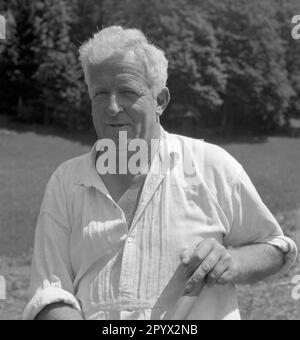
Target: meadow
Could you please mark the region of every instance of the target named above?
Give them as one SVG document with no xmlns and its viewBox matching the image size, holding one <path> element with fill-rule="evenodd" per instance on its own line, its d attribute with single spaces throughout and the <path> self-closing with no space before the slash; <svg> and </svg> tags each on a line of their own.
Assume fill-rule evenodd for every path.
<svg viewBox="0 0 300 340">
<path fill-rule="evenodd" d="M 30 263 L 34 237 L 35 224 L 46 183 L 50 175 L 62 161 L 84 153 L 89 150 L 94 137 L 86 134 L 70 135 L 57 129 L 45 128 L 38 126 L 8 124 L 0 121 L 0 275 L 5 276 L 7 288 L 6 300 L 0 300 L 0 320 L 7 319 L 19 319 L 27 301 L 27 291 L 29 280 Z M 252 137 L 239 139 L 229 138 L 224 139 L 208 138 L 207 141 L 216 143 L 231 153 L 243 165 L 265 202 L 282 226 L 285 233 L 291 237 L 300 245 L 300 139 L 279 136 L 259 137 Z M 298 264 L 296 264 L 290 273 L 281 276 L 255 285 L 239 287 L 239 300 L 243 319 L 300 319 L 300 302 L 292 299 L 292 290 L 296 288 L 291 279 L 300 272 Z"/>
</svg>

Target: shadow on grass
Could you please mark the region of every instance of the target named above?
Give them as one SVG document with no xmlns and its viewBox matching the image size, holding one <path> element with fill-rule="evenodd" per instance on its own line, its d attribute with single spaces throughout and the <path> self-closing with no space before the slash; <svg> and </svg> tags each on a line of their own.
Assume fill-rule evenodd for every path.
<svg viewBox="0 0 300 340">
<path fill-rule="evenodd" d="M 77 142 L 83 145 L 92 145 L 97 139 L 96 133 L 92 127 L 88 129 L 80 131 L 73 131 L 75 132 L 68 131 L 62 127 L 50 125 L 48 126 L 37 124 L 24 123 L 12 118 L 6 116 L 0 115 L 0 130 L 6 130 L 10 132 L 14 132 L 20 134 L 25 133 L 32 132 L 38 135 L 47 136 L 54 136 L 73 141 Z"/>
<path fill-rule="evenodd" d="M 295 138 L 295 136 L 288 131 L 276 132 L 267 134 L 256 132 L 237 130 L 227 130 L 225 131 L 220 129 L 206 128 L 194 128 L 193 131 L 184 129 L 180 127 L 175 128 L 164 126 L 164 127 L 168 132 L 204 140 L 208 142 L 220 145 L 241 144 L 262 144 L 267 142 L 269 137 L 286 137 Z M 0 129 L 14 131 L 17 133 L 23 133 L 32 132 L 38 135 L 51 136 L 55 136 L 77 142 L 83 145 L 93 145 L 97 138 L 96 134 L 93 127 L 88 128 L 85 130 L 78 131 L 76 130 L 72 132 L 61 127 L 52 125 L 48 126 L 21 122 L 8 116 L 0 115 Z"/>
</svg>

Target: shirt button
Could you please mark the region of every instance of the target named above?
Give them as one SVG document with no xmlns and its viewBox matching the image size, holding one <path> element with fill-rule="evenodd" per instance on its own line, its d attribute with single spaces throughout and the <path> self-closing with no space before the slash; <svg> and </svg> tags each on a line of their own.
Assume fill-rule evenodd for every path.
<svg viewBox="0 0 300 340">
<path fill-rule="evenodd" d="M 130 237 L 128 237 L 127 240 L 128 243 L 132 243 L 132 238 Z"/>
</svg>

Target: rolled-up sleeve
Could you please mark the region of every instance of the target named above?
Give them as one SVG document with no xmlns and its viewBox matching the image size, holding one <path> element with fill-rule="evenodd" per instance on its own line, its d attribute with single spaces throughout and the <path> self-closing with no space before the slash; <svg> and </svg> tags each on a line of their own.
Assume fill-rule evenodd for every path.
<svg viewBox="0 0 300 340">
<path fill-rule="evenodd" d="M 70 231 L 63 184 L 58 171 L 51 178 L 47 186 L 40 212 L 35 233 L 35 239 L 33 256 L 31 270 L 30 286 L 29 291 L 30 300 L 23 313 L 23 319 L 34 319 L 43 308 L 48 305 L 57 302 L 63 302 L 71 306 L 81 312 L 80 302 L 75 298 L 74 292 L 72 268 L 69 253 L 69 239 Z"/>
<path fill-rule="evenodd" d="M 244 169 L 242 168 L 233 187 L 231 203 L 231 221 L 232 221 L 230 229 L 224 240 L 225 245 L 229 247 L 237 247 L 251 244 L 266 243 L 274 246 L 281 250 L 285 255 L 285 262 L 280 274 L 287 271 L 295 262 L 297 257 L 297 247 L 294 241 L 288 237 L 284 236 L 283 232 L 276 219 L 264 203 Z"/>
</svg>

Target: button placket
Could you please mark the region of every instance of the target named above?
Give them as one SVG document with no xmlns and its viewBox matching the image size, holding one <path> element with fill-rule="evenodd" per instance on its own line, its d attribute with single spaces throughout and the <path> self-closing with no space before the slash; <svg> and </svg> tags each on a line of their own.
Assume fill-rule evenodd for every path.
<svg viewBox="0 0 300 340">
<path fill-rule="evenodd" d="M 142 192 L 141 201 L 138 207 L 133 220 L 124 246 L 122 262 L 121 267 L 120 282 L 119 287 L 120 295 L 124 297 L 130 297 L 132 294 L 132 286 L 130 283 L 134 275 L 135 265 L 133 265 L 133 261 L 135 253 L 136 247 L 135 241 L 136 237 L 136 226 L 139 219 L 144 212 L 153 195 L 159 186 L 162 181 L 164 177 L 163 175 L 150 175 L 146 180 L 145 186 Z"/>
<path fill-rule="evenodd" d="M 130 282 L 130 281 L 133 277 L 134 273 L 134 267 L 136 267 L 132 265 L 132 259 L 134 258 L 135 246 L 135 235 L 133 232 L 130 237 L 129 235 L 125 241 L 125 243 L 123 253 L 122 264 L 121 268 L 120 281 L 120 285 L 119 287 L 121 296 L 126 297 L 130 297 L 132 294 L 132 288 Z"/>
<path fill-rule="evenodd" d="M 135 229 L 138 221 L 144 212 L 145 209 L 149 202 L 151 201 L 152 197 L 164 178 L 164 176 L 162 175 L 151 175 L 150 179 L 146 179 L 146 185 L 142 193 L 142 198 L 140 203 L 135 214 L 134 218 L 132 222 L 130 231 L 133 232 Z"/>
</svg>

